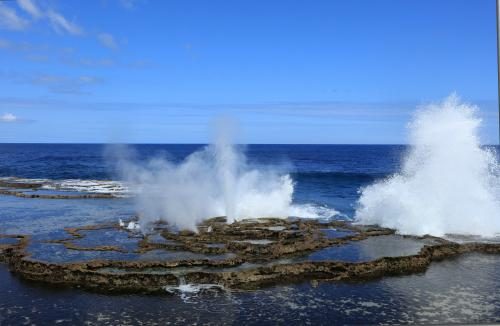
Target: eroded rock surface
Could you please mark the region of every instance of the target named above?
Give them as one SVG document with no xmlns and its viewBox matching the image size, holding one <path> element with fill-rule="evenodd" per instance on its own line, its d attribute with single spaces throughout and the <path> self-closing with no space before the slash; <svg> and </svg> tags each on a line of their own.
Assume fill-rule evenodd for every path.
<svg viewBox="0 0 500 326">
<path fill-rule="evenodd" d="M 320 280 L 336 281 L 374 278 L 389 275 L 399 275 L 425 271 L 431 262 L 470 252 L 500 254 L 500 244 L 470 242 L 461 244 L 434 237 L 412 237 L 396 235 L 393 230 L 371 226 L 357 226 L 344 221 L 321 222 L 316 220 L 267 218 L 241 221 L 228 225 L 222 216 L 205 221 L 199 225 L 198 232 L 176 230 L 165 224 L 157 224 L 151 233 L 146 235 L 122 228 L 117 224 L 106 224 L 64 229 L 68 237 L 37 243 L 29 237 L 22 235 L 0 235 L 0 259 L 8 264 L 10 270 L 26 279 L 54 284 L 83 287 L 89 289 L 108 292 L 165 292 L 165 288 L 177 286 L 182 282 L 198 284 L 215 284 L 228 288 L 253 288 L 271 284 L 309 280 L 316 282 Z M 60 249 L 55 257 L 36 255 L 34 249 L 37 245 L 42 252 L 44 245 L 57 245 Z M 73 255 L 80 252 L 88 254 L 83 256 Z"/>
<path fill-rule="evenodd" d="M 11 177 L 8 178 L 0 178 L 0 195 L 6 195 L 24 198 L 58 199 L 101 199 L 118 198 L 122 197 L 120 192 L 107 192 L 103 191 L 95 192 L 86 192 L 80 189 L 85 189 L 84 185 L 80 187 L 73 185 L 66 186 L 78 189 L 77 191 L 71 191 L 70 188 L 65 188 L 64 184 L 60 184 L 54 181 L 45 179 L 26 179 Z M 110 186 L 109 190 L 114 190 Z"/>
</svg>

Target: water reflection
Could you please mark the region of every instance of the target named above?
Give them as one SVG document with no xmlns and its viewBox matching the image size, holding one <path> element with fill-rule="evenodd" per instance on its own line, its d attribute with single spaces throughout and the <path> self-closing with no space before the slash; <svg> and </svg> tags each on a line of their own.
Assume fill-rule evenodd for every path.
<svg viewBox="0 0 500 326">
<path fill-rule="evenodd" d="M 426 273 L 401 277 L 389 277 L 365 283 L 321 283 L 315 287 L 308 283 L 298 285 L 280 286 L 254 291 L 214 291 L 160 296 L 132 295 L 109 296 L 72 289 L 57 289 L 21 281 L 6 271 L 4 266 L 0 264 L 0 292 L 5 294 L 0 301 L 0 319 L 6 324 L 17 324 L 23 322 L 42 324 L 59 322 L 69 324 L 86 322 L 91 323 L 130 324 L 139 323 L 168 323 L 179 324 L 204 322 L 222 324 L 243 323 L 247 324 L 278 323 L 302 323 L 329 324 L 333 321 L 338 324 L 369 323 L 491 323 L 500 322 L 500 276 L 497 272 L 500 267 L 500 257 L 492 255 L 469 254 L 457 259 L 432 264 Z"/>
<path fill-rule="evenodd" d="M 22 198 L 11 196 L 0 196 L 0 201 L 2 209 L 0 211 L 0 233 L 13 234 L 39 234 L 52 232 L 60 230 L 64 227 L 72 227 L 110 222 L 116 223 L 119 218 L 124 219 L 128 219 L 135 213 L 131 202 L 127 199 L 94 199 L 90 200 L 80 199 L 66 199 L 62 200 L 52 199 L 34 199 Z"/>
</svg>

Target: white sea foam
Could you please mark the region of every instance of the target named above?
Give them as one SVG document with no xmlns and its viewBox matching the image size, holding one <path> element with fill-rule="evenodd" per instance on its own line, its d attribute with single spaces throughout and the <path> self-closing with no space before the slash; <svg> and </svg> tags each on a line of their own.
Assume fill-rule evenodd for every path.
<svg viewBox="0 0 500 326">
<path fill-rule="evenodd" d="M 328 207 L 324 205 L 310 204 L 291 204 L 289 212 L 289 216 L 299 217 L 303 218 L 322 219 L 327 219 L 335 217 L 341 215 L 338 211 L 332 208 Z"/>
<path fill-rule="evenodd" d="M 131 230 L 138 230 L 140 229 L 140 225 L 136 222 L 132 221 L 130 221 L 127 225 L 126 229 Z"/>
<path fill-rule="evenodd" d="M 41 189 L 50 190 L 71 191 L 91 193 L 104 193 L 118 195 L 126 195 L 129 191 L 127 186 L 123 183 L 119 181 L 107 180 L 71 179 L 66 179 L 56 180 L 52 179 L 32 178 L 6 177 L 0 177 L 0 181 L 16 184 L 22 184 L 26 183 L 33 184 L 39 184 Z"/>
<path fill-rule="evenodd" d="M 133 192 L 138 212 L 140 216 L 139 222 L 143 227 L 161 219 L 179 228 L 195 230 L 198 223 L 207 218 L 218 216 L 226 216 L 229 223 L 248 218 L 295 216 L 317 218 L 326 215 L 332 216 L 335 212 L 310 205 L 301 206 L 292 204 L 294 183 L 289 175 L 271 166 L 264 168 L 249 165 L 241 147 L 232 145 L 227 134 L 223 134 L 216 138 L 215 143 L 191 154 L 181 164 L 175 164 L 165 159 L 158 158 L 145 162 L 137 161 L 129 149 L 115 150 L 113 160 L 118 162 L 118 168 L 122 176 Z"/>
<path fill-rule="evenodd" d="M 168 286 L 164 287 L 165 290 L 170 293 L 198 293 L 204 290 L 213 289 L 220 290 L 224 290 L 224 287 L 220 285 L 216 284 L 195 284 L 190 283 L 186 284 L 181 284 L 177 286 Z"/>
<path fill-rule="evenodd" d="M 500 186 L 498 158 L 495 152 L 480 146 L 478 131 L 481 121 L 477 116 L 477 107 L 462 103 L 455 94 L 440 103 L 427 106 L 417 111 L 413 121 L 409 126 L 411 147 L 403 163 L 401 171 L 382 181 L 362 189 L 355 218 L 358 222 L 366 224 L 377 224 L 396 229 L 402 233 L 422 235 L 429 234 L 440 236 L 450 233 L 492 236 L 500 232 Z"/>
<path fill-rule="evenodd" d="M 62 180 L 48 180 L 44 182 L 43 189 L 59 190 L 76 191 L 80 192 L 99 193 L 121 194 L 125 194 L 128 192 L 128 188 L 122 182 L 109 180 L 93 180 L 71 179 L 66 179 Z"/>
<path fill-rule="evenodd" d="M 177 286 L 165 286 L 164 288 L 166 292 L 173 294 L 179 294 L 181 299 L 186 303 L 191 303 L 200 293 L 211 292 L 222 292 L 226 291 L 222 285 L 216 284 L 199 284 L 187 283 L 183 282 Z"/>
<path fill-rule="evenodd" d="M 41 184 L 46 183 L 51 181 L 49 179 L 35 178 L 21 178 L 12 176 L 10 177 L 0 177 L 0 181 L 4 182 L 15 183 L 39 183 Z"/>
</svg>

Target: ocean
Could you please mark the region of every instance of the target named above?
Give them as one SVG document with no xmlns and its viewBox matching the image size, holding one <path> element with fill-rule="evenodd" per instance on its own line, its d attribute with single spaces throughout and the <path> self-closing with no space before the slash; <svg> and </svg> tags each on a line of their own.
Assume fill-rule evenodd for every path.
<svg viewBox="0 0 500 326">
<path fill-rule="evenodd" d="M 24 280 L 10 273 L 5 265 L 0 266 L 0 324 L 52 324 L 99 323 L 120 324 L 151 323 L 273 324 L 282 323 L 318 324 L 401 323 L 449 323 L 500 322 L 500 257 L 494 255 L 468 254 L 455 259 L 433 264 L 426 272 L 405 276 L 387 277 L 367 282 L 333 282 L 286 284 L 245 291 L 188 292 L 175 295 L 144 295 L 138 294 L 108 295 L 81 290 L 77 288 L 56 287 Z M 250 166 L 275 169 L 290 175 L 294 184 L 293 203 L 318 206 L 328 212 L 335 212 L 330 218 L 353 219 L 360 189 L 399 171 L 408 147 L 400 145 L 247 145 L 241 147 Z M 89 144 L 0 144 L 0 178 L 14 177 L 26 180 L 43 180 L 56 186 L 46 192 L 97 192 L 112 188 L 112 182 L 120 178 L 105 145 Z M 41 242 L 62 236 L 64 227 L 70 227 L 126 220 L 135 214 L 135 206 L 130 198 L 108 199 L 56 199 L 24 198 L 0 195 L 0 234 L 29 234 L 34 239 Z M 140 162 L 159 156 L 180 164 L 188 155 L 206 146 L 188 144 L 148 145 L 132 145 Z M 58 251 L 40 252 L 33 246 L 33 258 L 41 259 L 58 256 Z"/>
<path fill-rule="evenodd" d="M 398 145 L 247 145 L 242 147 L 250 165 L 276 168 L 291 175 L 295 184 L 294 203 L 310 203 L 333 208 L 346 216 L 352 217 L 359 188 L 397 171 L 406 150 L 406 146 Z M 0 177 L 15 177 L 36 179 L 71 180 L 116 180 L 118 177 L 112 161 L 106 158 L 106 146 L 97 144 L 0 144 Z M 172 162 L 179 163 L 189 155 L 205 146 L 201 144 L 171 144 L 165 145 L 149 144 L 131 145 L 142 161 L 157 157 L 165 157 Z"/>
</svg>

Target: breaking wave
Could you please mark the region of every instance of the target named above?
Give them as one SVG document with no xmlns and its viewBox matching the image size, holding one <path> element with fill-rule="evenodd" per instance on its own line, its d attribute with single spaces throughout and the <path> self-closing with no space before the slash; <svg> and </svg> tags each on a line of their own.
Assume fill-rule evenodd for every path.
<svg viewBox="0 0 500 326">
<path fill-rule="evenodd" d="M 500 180 L 497 154 L 492 150 L 481 146 L 478 134 L 481 122 L 477 115 L 478 108 L 461 102 L 455 94 L 440 103 L 427 106 L 417 111 L 413 120 L 409 127 L 411 147 L 403 163 L 401 171 L 381 181 L 362 189 L 354 220 L 364 224 L 376 224 L 397 229 L 400 233 L 421 235 L 428 234 L 439 236 L 447 234 L 469 234 L 485 236 L 493 236 L 500 232 Z"/>
</svg>

